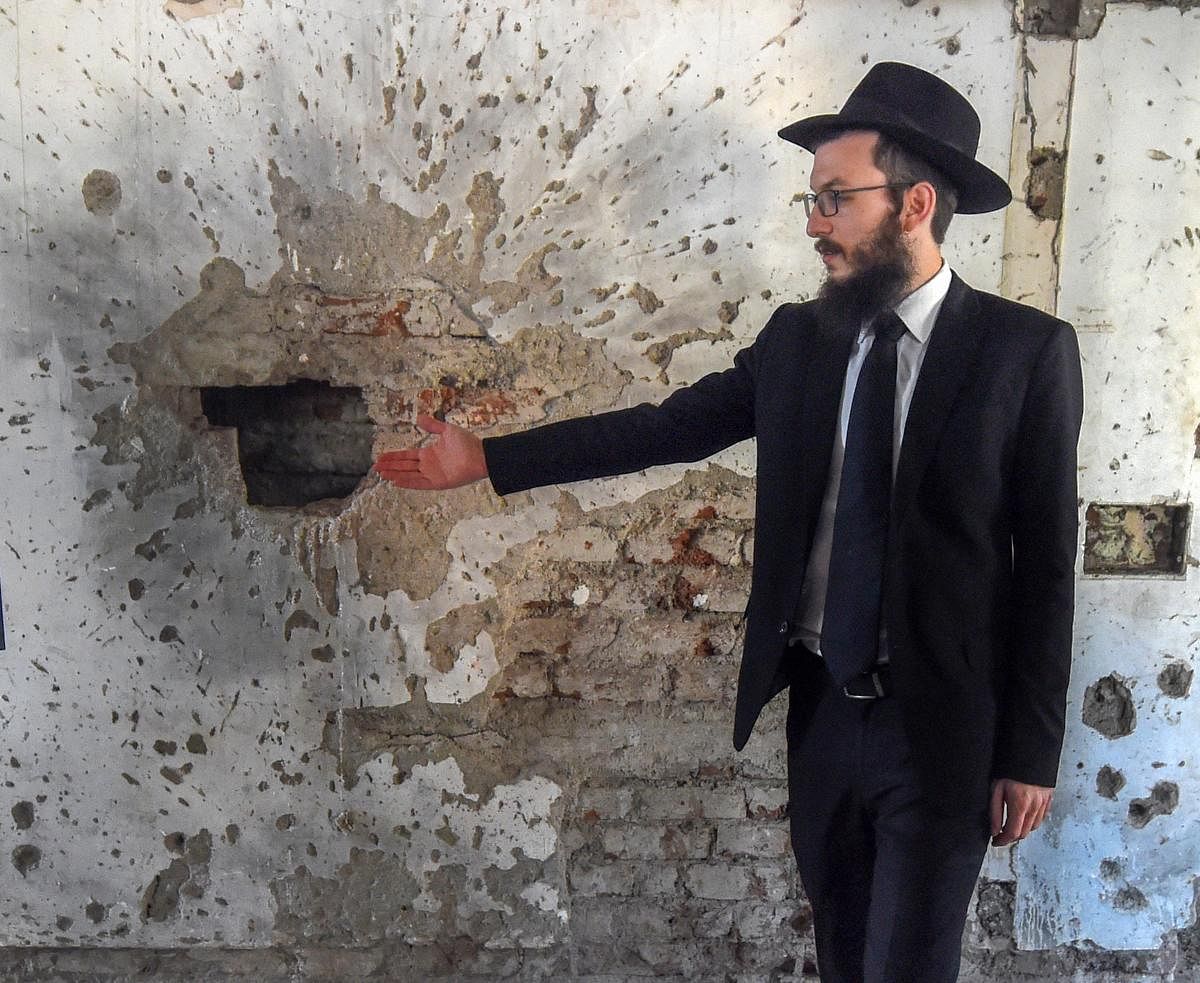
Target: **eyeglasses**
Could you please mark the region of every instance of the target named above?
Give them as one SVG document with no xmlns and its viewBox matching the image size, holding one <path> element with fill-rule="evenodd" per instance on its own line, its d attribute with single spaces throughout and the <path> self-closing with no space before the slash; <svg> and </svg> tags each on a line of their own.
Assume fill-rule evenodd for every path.
<svg viewBox="0 0 1200 983">
<path fill-rule="evenodd" d="M 812 216 L 814 203 L 823 217 L 834 217 L 838 212 L 840 199 L 846 195 L 873 190 L 903 188 L 909 188 L 913 186 L 913 182 L 891 183 L 866 187 L 843 189 L 826 189 L 816 193 L 806 193 L 798 196 L 803 202 L 807 218 Z"/>
</svg>

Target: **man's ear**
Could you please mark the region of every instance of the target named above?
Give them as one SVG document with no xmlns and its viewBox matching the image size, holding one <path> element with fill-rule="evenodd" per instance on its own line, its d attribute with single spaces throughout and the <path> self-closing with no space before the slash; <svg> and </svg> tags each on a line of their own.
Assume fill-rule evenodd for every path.
<svg viewBox="0 0 1200 983">
<path fill-rule="evenodd" d="M 936 204 L 936 191 L 931 183 L 923 181 L 915 184 L 905 192 L 903 206 L 901 212 L 901 225 L 904 233 L 912 233 L 924 224 L 930 224 Z"/>
</svg>

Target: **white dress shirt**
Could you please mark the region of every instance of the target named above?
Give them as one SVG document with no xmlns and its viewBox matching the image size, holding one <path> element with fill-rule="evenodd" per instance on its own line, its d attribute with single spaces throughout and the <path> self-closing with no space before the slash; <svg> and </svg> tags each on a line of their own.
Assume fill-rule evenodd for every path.
<svg viewBox="0 0 1200 983">
<path fill-rule="evenodd" d="M 871 321 L 862 323 L 848 362 L 841 398 L 838 424 L 833 447 L 828 481 L 809 554 L 801 595 L 799 622 L 792 638 L 819 654 L 835 515 L 845 449 L 845 442 L 855 389 L 862 366 L 874 340 Z M 944 261 L 938 273 L 893 308 L 905 325 L 906 331 L 897 342 L 897 369 L 893 445 L 893 477 L 899 459 L 905 426 L 915 387 L 937 316 L 950 286 L 951 273 Z M 881 627 L 881 661 L 886 661 L 886 648 Z"/>
</svg>

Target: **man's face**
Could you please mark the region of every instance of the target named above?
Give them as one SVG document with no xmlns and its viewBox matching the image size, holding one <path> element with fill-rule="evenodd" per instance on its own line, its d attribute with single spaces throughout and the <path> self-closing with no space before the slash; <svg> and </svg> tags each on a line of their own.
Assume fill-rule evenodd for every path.
<svg viewBox="0 0 1200 983">
<path fill-rule="evenodd" d="M 815 206 L 806 226 L 827 271 L 821 292 L 821 297 L 862 317 L 870 317 L 898 301 L 909 290 L 916 264 L 888 190 L 883 188 L 840 196 L 837 214 L 826 218 Z M 886 175 L 874 164 L 875 133 L 851 132 L 822 144 L 816 151 L 811 180 L 812 191 L 872 187 L 888 183 Z"/>
</svg>

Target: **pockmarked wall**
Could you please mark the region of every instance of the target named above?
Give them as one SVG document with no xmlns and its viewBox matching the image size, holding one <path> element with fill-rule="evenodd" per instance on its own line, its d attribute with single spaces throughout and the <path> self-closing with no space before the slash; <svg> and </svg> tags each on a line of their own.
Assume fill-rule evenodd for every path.
<svg viewBox="0 0 1200 983">
<path fill-rule="evenodd" d="M 753 547 L 753 446 L 734 446 L 708 462 L 500 498 L 485 484 L 438 495 L 399 491 L 367 473 L 372 454 L 419 440 L 414 417 L 428 411 L 486 434 L 655 399 L 728 363 L 780 303 L 814 295 L 821 272 L 803 232 L 809 156 L 774 136 L 786 122 L 836 108 L 871 63 L 901 59 L 938 73 L 967 94 L 983 118 L 982 159 L 1009 177 L 1017 198 L 1008 212 L 955 220 L 946 255 L 967 282 L 1054 311 L 1077 324 L 1085 361 L 1087 409 L 1081 452 L 1079 611 L 1067 739 L 1054 814 L 1037 836 L 987 859 L 964 942 L 964 979 L 1185 980 L 1200 974 L 1195 902 L 1200 782 L 1193 673 L 1200 636 L 1193 501 L 1200 453 L 1200 212 L 1200 11 L 1195 4 L 891 0 L 768 2 L 361 2 L 1 0 L 0 7 L 0 463 L 0 570 L 9 648 L 1 654 L 0 966 L 8 979 L 204 978 L 315 979 L 815 978 L 810 917 L 788 852 L 781 700 L 769 709 L 745 753 L 732 752 L 732 699 Z"/>
</svg>

